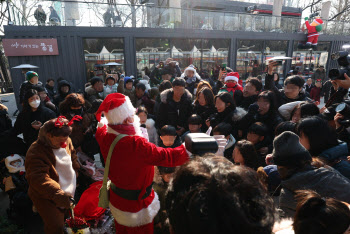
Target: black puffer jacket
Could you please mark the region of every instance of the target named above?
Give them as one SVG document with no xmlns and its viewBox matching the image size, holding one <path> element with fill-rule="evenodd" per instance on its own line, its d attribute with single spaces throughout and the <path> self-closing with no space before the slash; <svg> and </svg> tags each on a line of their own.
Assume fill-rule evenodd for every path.
<svg viewBox="0 0 350 234">
<path fill-rule="evenodd" d="M 7 109 L 2 109 L 4 110 L 0 110 L 0 133 L 1 133 L 12 128 L 12 122 L 8 114 Z"/>
<path fill-rule="evenodd" d="M 31 124 L 34 120 L 39 121 L 43 124 L 47 121 L 56 118 L 56 114 L 51 110 L 45 107 L 41 104 L 38 109 L 34 112 L 30 111 L 24 111 L 20 112 L 14 125 L 14 128 L 8 131 L 11 131 L 12 135 L 18 135 L 22 133 L 23 133 L 23 138 L 28 147 L 35 141 L 37 140 L 39 132 L 39 130 L 35 130 L 31 125 Z"/>
<path fill-rule="evenodd" d="M 311 101 L 309 102 L 313 101 L 309 98 L 307 96 L 304 92 L 301 92 L 298 97 L 299 98 L 293 99 L 291 99 L 286 96 L 283 89 L 279 89 L 275 86 L 274 79 L 273 75 L 271 75 L 267 74 L 265 80 L 265 85 L 264 89 L 267 90 L 269 90 L 275 93 L 276 97 L 276 104 L 277 104 L 276 108 L 280 107 L 282 105 L 290 102 L 299 101 Z"/>
<path fill-rule="evenodd" d="M 64 102 L 65 97 L 71 93 L 71 86 L 70 82 L 69 82 L 65 80 L 61 80 L 58 84 L 58 93 L 55 97 L 54 99 L 54 103 L 56 106 L 60 106 L 59 105 L 63 100 Z M 68 86 L 69 88 L 69 89 L 68 93 L 62 93 L 61 88 L 63 86 Z"/>
<path fill-rule="evenodd" d="M 248 109 L 250 105 L 255 103 L 256 101 L 257 103 L 258 95 L 253 95 L 248 97 L 243 97 L 241 103 L 240 102 L 239 107 L 241 107 L 245 109 L 245 110 L 249 110 Z"/>
<path fill-rule="evenodd" d="M 197 103 L 197 105 L 195 102 L 193 109 L 193 114 L 196 114 L 200 116 L 202 120 L 202 125 L 201 130 L 202 132 L 206 132 L 208 128 L 206 125 L 206 120 L 212 115 L 216 113 L 216 109 L 214 105 L 212 106 L 202 106 Z"/>
<path fill-rule="evenodd" d="M 175 127 L 179 126 L 188 129 L 188 119 L 192 113 L 192 96 L 189 91 L 185 89 L 185 93 L 182 96 L 180 102 L 175 102 L 173 99 L 173 88 L 164 91 L 160 94 L 161 102 L 158 113 L 156 126 L 158 130 L 165 125 L 171 125 Z"/>
</svg>

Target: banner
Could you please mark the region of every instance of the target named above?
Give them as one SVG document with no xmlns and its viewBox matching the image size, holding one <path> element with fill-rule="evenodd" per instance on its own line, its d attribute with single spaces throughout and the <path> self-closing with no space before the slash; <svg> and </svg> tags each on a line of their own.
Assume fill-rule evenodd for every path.
<svg viewBox="0 0 350 234">
<path fill-rule="evenodd" d="M 2 40 L 5 53 L 5 56 L 33 56 L 54 55 L 59 55 L 57 41 L 57 39 L 4 39 Z"/>
</svg>

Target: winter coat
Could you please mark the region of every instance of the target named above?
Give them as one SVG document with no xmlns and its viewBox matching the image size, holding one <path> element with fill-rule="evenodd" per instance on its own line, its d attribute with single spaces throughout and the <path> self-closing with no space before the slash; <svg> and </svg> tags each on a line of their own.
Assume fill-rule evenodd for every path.
<svg viewBox="0 0 350 234">
<path fill-rule="evenodd" d="M 275 93 L 277 102 L 277 106 L 275 107 L 279 107 L 284 104 L 291 102 L 298 101 L 311 101 L 311 99 L 307 97 L 307 95 L 306 94 L 302 92 L 300 93 L 298 98 L 294 99 L 291 99 L 286 96 L 283 89 L 278 90 L 274 84 L 274 79 L 273 75 L 271 75 L 267 74 L 265 78 L 265 85 L 264 89 L 267 90 L 269 90 Z"/>
<path fill-rule="evenodd" d="M 55 106 L 59 107 L 59 105 L 63 100 L 64 102 L 65 97 L 71 93 L 72 88 L 70 82 L 69 82 L 65 80 L 61 80 L 58 84 L 58 93 L 54 98 L 54 102 Z M 61 88 L 63 86 L 68 86 L 69 88 L 69 89 L 68 93 L 62 93 Z"/>
<path fill-rule="evenodd" d="M 156 126 L 158 130 L 165 125 L 171 125 L 175 127 L 179 126 L 188 129 L 188 119 L 192 113 L 192 96 L 190 92 L 186 89 L 179 102 L 175 102 L 173 99 L 173 95 L 174 93 L 172 88 L 164 91 L 160 94 L 161 99 L 161 103 L 159 107 Z"/>
<path fill-rule="evenodd" d="M 279 81 L 275 81 L 275 87 L 278 89 L 282 89 L 283 88 L 281 84 L 279 84 Z"/>
<path fill-rule="evenodd" d="M 206 132 L 208 129 L 207 125 L 206 124 L 206 120 L 212 115 L 216 113 L 216 109 L 214 105 L 212 106 L 202 106 L 198 104 L 200 103 L 195 103 L 193 107 L 193 114 L 196 114 L 200 116 L 202 120 L 202 125 L 201 130 L 202 132 Z"/>
<path fill-rule="evenodd" d="M 310 93 L 310 98 L 314 100 L 315 101 L 321 102 L 320 101 L 321 88 L 315 87 L 313 87 Z"/>
<path fill-rule="evenodd" d="M 157 116 L 159 111 L 159 108 L 161 103 L 160 94 L 158 94 L 155 101 L 153 109 L 153 115 Z"/>
<path fill-rule="evenodd" d="M 295 192 L 302 189 L 311 190 L 315 191 L 323 197 L 328 197 L 336 199 L 350 203 L 350 181 L 336 171 L 323 168 L 314 168 L 309 166 L 302 171 L 296 173 L 286 180 L 282 180 L 281 185 L 282 187 L 280 197 L 280 207 L 285 213 L 286 217 L 293 217 L 296 209 L 296 202 L 294 198 Z"/>
<path fill-rule="evenodd" d="M 25 94 L 28 90 L 33 89 L 37 90 L 35 89 L 38 87 L 42 87 L 42 84 L 39 80 L 38 84 L 35 85 L 29 82 L 30 81 L 26 81 L 22 83 L 20 87 L 20 91 L 19 95 L 20 103 L 21 104 L 23 103 Z"/>
<path fill-rule="evenodd" d="M 154 100 L 149 97 L 149 93 L 146 93 L 145 91 L 144 97 L 143 95 L 141 99 L 139 99 L 139 103 L 140 101 L 142 106 L 143 105 L 147 110 L 148 114 L 154 115 L 154 110 L 155 100 Z M 141 105 L 136 106 L 138 107 Z"/>
<path fill-rule="evenodd" d="M 338 145 L 334 147 L 328 149 L 322 152 L 319 156 L 320 157 L 326 159 L 326 160 L 330 166 L 331 166 L 336 170 L 340 172 L 343 176 L 349 179 L 350 179 L 350 163 L 347 161 L 348 151 L 347 143 L 343 142 Z"/>
<path fill-rule="evenodd" d="M 316 86 L 312 84 L 310 86 L 306 84 L 305 85 L 304 88 L 305 86 L 305 91 L 310 94 L 312 89 Z"/>
<path fill-rule="evenodd" d="M 117 93 L 118 84 L 115 84 L 111 86 L 107 85 L 104 86 L 104 90 L 103 93 L 102 98 L 105 99 L 107 95 L 113 93 Z"/>
<path fill-rule="evenodd" d="M 120 80 L 119 83 L 118 87 L 117 89 L 118 93 L 124 94 L 124 95 L 129 97 L 131 102 L 134 106 L 135 108 L 137 98 L 135 92 L 135 87 L 132 87 L 132 89 L 126 89 L 124 86 L 124 80 Z"/>
<path fill-rule="evenodd" d="M 42 10 L 41 12 L 39 9 L 39 8 L 35 10 L 34 15 L 34 16 L 37 21 L 45 23 L 47 17 L 46 13 Z"/>
<path fill-rule="evenodd" d="M 99 99 L 101 100 L 105 99 L 103 97 L 103 93 L 98 93 L 95 89 L 94 90 L 92 86 L 88 86 L 85 90 L 86 95 L 86 99 L 91 103 L 95 102 L 94 101 Z"/>
<path fill-rule="evenodd" d="M 232 159 L 232 155 L 235 147 L 236 141 L 236 140 L 231 134 L 229 138 L 227 141 L 227 143 L 225 147 L 224 153 L 224 157 L 228 159 L 230 161 L 234 160 Z"/>
<path fill-rule="evenodd" d="M 162 78 L 161 73 L 162 73 L 160 69 L 156 68 L 153 68 L 155 69 L 151 72 L 150 77 L 150 83 L 152 87 L 154 87 L 158 85 L 163 81 Z"/>
<path fill-rule="evenodd" d="M 39 132 L 39 130 L 34 129 L 31 124 L 31 123 L 35 121 L 39 121 L 43 124 L 47 121 L 56 118 L 56 114 L 51 110 L 45 107 L 41 104 L 38 109 L 34 112 L 30 111 L 24 111 L 20 112 L 18 116 L 14 125 L 14 128 L 10 130 L 16 136 L 22 133 L 23 134 L 23 138 L 28 147 L 35 141 L 37 140 Z"/>
<path fill-rule="evenodd" d="M 243 87 L 238 84 L 234 87 L 234 91 L 230 91 L 229 93 L 233 98 L 236 104 L 236 106 L 239 106 L 242 101 L 243 95 Z M 225 92 L 228 92 L 228 90 L 225 84 L 219 91 L 218 94 Z"/>
<path fill-rule="evenodd" d="M 54 87 L 52 87 L 47 84 L 46 83 L 45 87 L 47 91 L 47 93 L 49 97 L 52 102 L 54 101 L 54 97 L 56 94 L 56 90 L 55 92 Z"/>
<path fill-rule="evenodd" d="M 155 121 L 152 119 L 147 119 L 146 124 L 145 123 L 149 139 L 149 142 L 154 143 L 156 146 L 158 143 L 158 137 L 159 139 L 156 128 L 155 127 Z"/>
<path fill-rule="evenodd" d="M 322 87 L 321 96 L 324 96 L 324 102 L 327 103 L 329 99 L 330 95 L 331 87 L 332 89 L 332 84 L 330 80 L 329 80 L 325 82 Z"/>
<path fill-rule="evenodd" d="M 248 109 L 250 105 L 255 103 L 256 101 L 257 103 L 258 95 L 251 95 L 253 96 L 246 97 L 242 97 L 242 99 L 239 105 L 237 106 L 244 108 L 245 110 L 249 110 Z"/>
<path fill-rule="evenodd" d="M 323 83 L 327 81 L 327 78 L 325 69 L 323 69 L 322 73 L 320 69 L 317 69 L 313 75 L 312 76 L 313 83 L 314 82 L 318 80 L 321 80 L 322 82 Z"/>
<path fill-rule="evenodd" d="M 56 158 L 51 147 L 47 144 L 48 140 L 46 137 L 47 136 L 44 132 L 40 134 L 39 139 L 32 144 L 27 153 L 25 162 L 26 176 L 29 185 L 28 194 L 32 200 L 34 204 L 38 204 L 43 200 L 49 200 L 56 204 L 66 198 L 65 193 L 61 188 L 59 182 L 59 177 L 58 173 L 55 168 L 56 166 Z M 76 173 L 80 167 L 77 160 L 77 156 L 70 138 L 68 138 L 67 143 L 66 152 L 71 156 L 72 166 Z"/>
<path fill-rule="evenodd" d="M 8 130 L 12 128 L 12 122 L 7 111 L 8 110 L 6 106 L 5 107 L 4 105 L 2 110 L 0 110 L 0 133 L 4 133 L 3 132 Z"/>
</svg>

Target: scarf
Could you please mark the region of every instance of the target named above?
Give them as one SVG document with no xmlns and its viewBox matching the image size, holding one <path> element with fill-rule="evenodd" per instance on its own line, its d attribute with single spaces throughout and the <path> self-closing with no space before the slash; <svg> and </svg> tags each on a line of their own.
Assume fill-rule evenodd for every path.
<svg viewBox="0 0 350 234">
<path fill-rule="evenodd" d="M 121 134 L 131 135 L 135 135 L 136 134 L 134 126 L 135 125 L 121 124 L 116 125 L 108 124 L 108 127 L 112 128 L 112 129 Z"/>
<path fill-rule="evenodd" d="M 238 84 L 231 83 L 227 83 L 226 86 L 227 92 L 230 93 L 230 92 L 235 93 L 236 90 L 240 90 L 240 88 Z"/>
</svg>

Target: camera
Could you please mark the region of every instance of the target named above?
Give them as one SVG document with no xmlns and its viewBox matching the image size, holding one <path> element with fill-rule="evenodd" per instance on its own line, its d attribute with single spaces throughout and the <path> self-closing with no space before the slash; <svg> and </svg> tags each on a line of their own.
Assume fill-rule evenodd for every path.
<svg viewBox="0 0 350 234">
<path fill-rule="evenodd" d="M 344 77 L 345 72 L 349 77 L 350 75 L 350 57 L 348 52 L 346 51 L 339 51 L 339 52 L 332 54 L 331 57 L 332 60 L 337 60 L 338 64 L 341 68 L 342 69 L 331 69 L 329 72 L 329 78 L 332 80 L 345 80 L 345 75 Z"/>
<path fill-rule="evenodd" d="M 350 106 L 346 103 L 345 102 L 340 104 L 336 107 L 336 112 L 339 113 L 344 116 L 344 119 L 340 119 L 339 122 L 340 124 L 346 128 L 350 127 Z"/>
<path fill-rule="evenodd" d="M 215 138 L 206 134 L 202 133 L 190 133 L 186 135 L 185 140 L 185 145 L 186 149 L 194 155 L 198 156 L 202 156 L 207 153 L 211 153 L 215 154 L 218 150 L 218 144 Z"/>
</svg>

